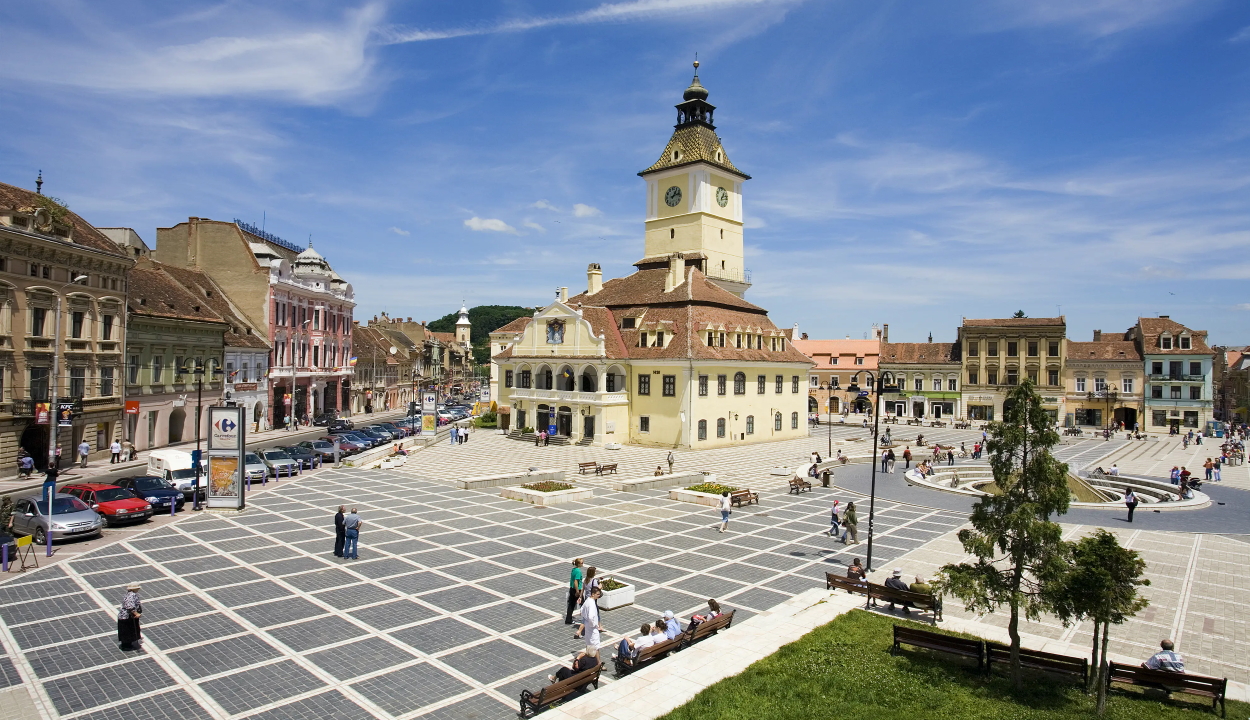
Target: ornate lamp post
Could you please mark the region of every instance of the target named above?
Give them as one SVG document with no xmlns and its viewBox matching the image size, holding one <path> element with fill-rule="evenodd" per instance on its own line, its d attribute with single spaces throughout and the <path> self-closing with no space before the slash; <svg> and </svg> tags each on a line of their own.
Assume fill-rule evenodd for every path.
<svg viewBox="0 0 1250 720">
<path fill-rule="evenodd" d="M 196 443 L 195 460 L 195 477 L 193 487 L 193 510 L 197 511 L 201 509 L 199 501 L 200 479 L 202 465 L 201 436 L 202 401 L 202 385 L 206 370 L 203 363 L 197 361 L 192 369 L 185 366 L 178 368 L 178 374 L 190 374 L 194 376 L 197 388 L 197 399 L 195 423 Z M 225 373 L 215 365 L 210 373 L 210 382 L 221 378 Z"/>
<path fill-rule="evenodd" d="M 879 407 L 881 394 L 898 392 L 894 375 L 889 371 L 883 371 L 875 377 L 871 371 L 859 371 L 851 376 L 847 391 L 858 394 L 861 390 L 857 383 L 859 376 L 864 373 L 873 398 L 873 445 L 868 528 L 866 571 L 872 571 L 872 551 L 874 528 L 875 502 L 875 486 L 878 462 L 877 457 L 879 421 Z"/>
<path fill-rule="evenodd" d="M 1118 400 L 1118 392 L 1114 387 L 1108 386 L 1107 389 L 1099 391 L 1098 390 L 1087 392 L 1087 399 L 1090 403 L 1099 400 L 1106 400 L 1108 405 L 1108 416 L 1103 424 L 1105 430 L 1110 428 L 1113 421 L 1114 406 Z"/>
<path fill-rule="evenodd" d="M 821 385 L 820 389 L 827 391 L 827 398 L 826 409 L 828 433 L 828 448 L 826 458 L 832 456 L 832 412 L 831 405 L 832 395 L 835 390 L 840 390 L 839 384 L 836 377 L 831 377 L 830 381 Z"/>
</svg>

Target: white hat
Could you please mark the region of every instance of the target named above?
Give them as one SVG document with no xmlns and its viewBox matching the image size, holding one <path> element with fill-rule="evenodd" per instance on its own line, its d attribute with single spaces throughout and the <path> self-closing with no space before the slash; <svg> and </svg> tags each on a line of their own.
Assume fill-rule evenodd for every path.
<svg viewBox="0 0 1250 720">
<path fill-rule="evenodd" d="M 665 611 L 664 616 L 663 614 L 664 619 L 672 619 L 676 616 L 674 614 L 670 609 L 669 611 Z"/>
<path fill-rule="evenodd" d="M 893 575 L 897 577 L 902 575 L 903 571 L 901 568 L 895 568 L 893 571 Z"/>
</svg>

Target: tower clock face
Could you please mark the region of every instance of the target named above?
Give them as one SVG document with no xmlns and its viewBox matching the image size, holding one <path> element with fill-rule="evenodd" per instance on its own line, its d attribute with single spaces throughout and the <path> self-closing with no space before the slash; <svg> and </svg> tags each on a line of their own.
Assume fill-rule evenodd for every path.
<svg viewBox="0 0 1250 720">
<path fill-rule="evenodd" d="M 719 206 L 723 208 L 727 206 L 729 197 L 726 189 L 722 187 L 718 187 L 715 194 L 716 201 Z"/>
<path fill-rule="evenodd" d="M 680 202 L 682 197 L 682 193 L 680 188 L 676 186 L 670 186 L 665 193 L 664 200 L 669 207 L 676 207 Z"/>
</svg>

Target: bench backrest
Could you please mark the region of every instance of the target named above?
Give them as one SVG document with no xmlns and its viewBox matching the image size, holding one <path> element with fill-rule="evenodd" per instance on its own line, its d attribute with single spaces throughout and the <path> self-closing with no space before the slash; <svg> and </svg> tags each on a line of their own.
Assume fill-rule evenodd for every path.
<svg viewBox="0 0 1250 720">
<path fill-rule="evenodd" d="M 696 625 L 692 633 L 690 633 L 689 642 L 694 642 L 714 633 L 730 625 L 735 611 L 732 610 L 727 613 L 723 613 L 715 618 L 703 622 Z"/>
<path fill-rule="evenodd" d="M 827 585 L 827 589 L 844 590 L 859 593 L 867 593 L 867 588 L 862 581 L 857 581 L 847 577 L 837 575 L 833 573 L 826 572 Z"/>
<path fill-rule="evenodd" d="M 911 592 L 897 589 L 873 583 L 868 583 L 868 592 L 875 598 L 896 601 L 904 601 L 919 605 L 934 605 L 936 595 Z"/>
<path fill-rule="evenodd" d="M 598 462 L 582 462 L 578 464 L 579 468 L 598 467 Z"/>
<path fill-rule="evenodd" d="M 546 705 L 561 699 L 574 692 L 582 686 L 593 682 L 597 680 L 602 669 L 602 661 L 594 667 L 548 686 L 543 689 L 537 696 L 537 704 Z"/>
<path fill-rule="evenodd" d="M 1076 657 L 1042 651 L 1020 648 L 1020 656 L 1022 664 L 1044 669 L 1048 668 L 1061 670 L 1086 675 L 1088 667 L 1088 658 Z M 987 657 L 991 663 L 998 662 L 1010 662 L 1010 646 L 987 641 L 986 645 Z"/>
<path fill-rule="evenodd" d="M 967 652 L 981 656 L 983 645 L 982 640 L 972 640 L 894 624 L 893 629 L 894 639 L 896 643 L 900 642 L 922 646 L 928 646 L 935 645 L 961 649 Z"/>
<path fill-rule="evenodd" d="M 1179 673 L 1148 669 L 1143 667 L 1111 662 L 1107 682 L 1152 683 L 1192 691 L 1211 693 L 1223 697 L 1226 691 L 1227 678 L 1219 678 L 1188 673 Z"/>
<path fill-rule="evenodd" d="M 661 656 L 679 649 L 684 639 L 682 635 L 679 635 L 675 638 L 666 640 L 641 650 L 633 662 L 638 663 L 649 660 L 657 656 Z"/>
</svg>

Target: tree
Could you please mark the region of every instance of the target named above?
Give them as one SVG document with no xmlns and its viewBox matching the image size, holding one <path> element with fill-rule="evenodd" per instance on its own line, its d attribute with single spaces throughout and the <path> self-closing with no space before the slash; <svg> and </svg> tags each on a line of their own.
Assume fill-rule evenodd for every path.
<svg viewBox="0 0 1250 720">
<path fill-rule="evenodd" d="M 1018 310 L 1014 313 L 1013 318 L 1026 318 L 1027 316 L 1024 312 L 1023 310 Z"/>
<path fill-rule="evenodd" d="M 1120 624 L 1147 606 L 1149 602 L 1138 594 L 1138 587 L 1150 585 L 1150 581 L 1141 577 L 1147 565 L 1137 552 L 1120 546 L 1115 536 L 1104 529 L 1099 529 L 1075 543 L 1064 544 L 1068 570 L 1051 587 L 1048 593 L 1051 610 L 1067 625 L 1086 619 L 1093 621 L 1094 626 L 1091 665 L 1096 668 L 1097 708 L 1099 716 L 1104 712 L 1106 691 L 1106 658 L 1109 624 Z"/>
<path fill-rule="evenodd" d="M 986 446 L 999 494 L 984 495 L 977 501 L 969 518 L 973 529 L 963 529 L 958 536 L 966 552 L 978 558 L 976 562 L 944 565 L 938 576 L 938 587 L 963 601 L 968 611 L 988 613 L 1006 604 L 1010 612 L 1008 629 L 1011 640 L 1011 674 L 1017 688 L 1021 681 L 1019 658 L 1020 641 L 1019 630 L 1020 614 L 1033 621 L 1047 606 L 1043 593 L 1055 578 L 1061 577 L 1064 569 L 1060 526 L 1049 518 L 1067 512 L 1070 494 L 1067 482 L 1067 465 L 1056 461 L 1049 450 L 1060 441 L 1050 416 L 1042 407 L 1040 396 L 1034 391 L 1032 383 L 1026 380 L 1010 392 L 1004 404 L 1004 421 L 992 425 Z"/>
<path fill-rule="evenodd" d="M 475 362 L 483 365 L 489 363 L 490 353 L 489 333 L 490 333 L 518 318 L 532 316 L 534 309 L 517 306 L 486 305 L 469 308 L 469 318 L 471 323 L 470 336 Z M 428 323 L 428 328 L 435 332 L 454 332 L 455 324 L 459 317 L 458 311 L 444 316 Z"/>
</svg>

